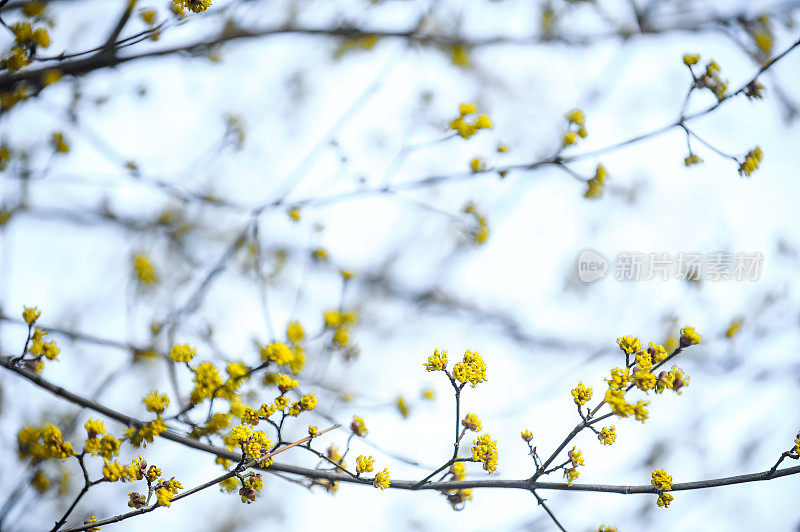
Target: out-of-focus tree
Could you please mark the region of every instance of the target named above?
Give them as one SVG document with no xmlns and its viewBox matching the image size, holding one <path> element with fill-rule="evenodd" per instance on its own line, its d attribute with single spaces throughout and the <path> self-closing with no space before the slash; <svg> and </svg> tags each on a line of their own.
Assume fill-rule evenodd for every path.
<svg viewBox="0 0 800 532">
<path fill-rule="evenodd" d="M 245 529 L 270 518 L 290 528 L 327 527 L 615 529 L 603 521 L 640 529 L 758 524 L 787 529 L 800 515 L 785 508 L 800 469 L 800 418 L 796 412 L 798 316 L 796 166 L 799 1 L 727 2 L 644 0 L 460 1 L 432 0 L 309 0 L 37 1 L 0 0 L 0 421 L 5 430 L 0 445 L 0 530 L 96 530 L 98 526 Z M 610 494 L 652 494 L 637 507 Z M 619 250 L 613 265 L 600 251 Z"/>
</svg>

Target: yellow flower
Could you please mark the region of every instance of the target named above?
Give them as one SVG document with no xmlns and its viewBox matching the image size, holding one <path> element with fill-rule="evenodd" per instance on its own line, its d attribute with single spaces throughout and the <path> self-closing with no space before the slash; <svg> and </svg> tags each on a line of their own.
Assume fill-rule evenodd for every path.
<svg viewBox="0 0 800 532">
<path fill-rule="evenodd" d="M 384 468 L 384 470 L 378 473 L 375 478 L 373 483 L 374 487 L 384 490 L 389 487 L 390 483 L 389 473 L 387 468 Z"/>
<path fill-rule="evenodd" d="M 140 10 L 140 16 L 145 23 L 152 26 L 155 21 L 156 14 L 157 14 L 155 10 L 150 9 L 150 10 Z"/>
<path fill-rule="evenodd" d="M 139 254 L 134 257 L 134 269 L 140 283 L 147 285 L 157 284 L 158 280 L 155 270 L 148 256 L 143 254 Z"/>
<path fill-rule="evenodd" d="M 409 414 L 409 409 L 407 404 L 405 400 L 402 396 L 398 396 L 396 401 L 396 405 L 400 413 L 403 418 L 407 418 Z"/>
<path fill-rule="evenodd" d="M 684 64 L 688 66 L 695 65 L 700 59 L 700 55 L 698 54 L 684 54 L 683 59 Z"/>
<path fill-rule="evenodd" d="M 463 462 L 459 461 L 450 466 L 450 472 L 453 476 L 453 480 L 460 481 L 464 480 L 466 476 L 466 469 Z"/>
<path fill-rule="evenodd" d="M 208 362 L 204 362 L 194 370 L 195 374 L 193 381 L 197 384 L 192 391 L 190 397 L 191 402 L 196 404 L 207 398 L 211 397 L 217 389 L 221 387 L 222 381 L 218 371 L 212 363 Z"/>
<path fill-rule="evenodd" d="M 447 351 L 442 350 L 441 354 L 438 349 L 435 349 L 434 353 L 430 355 L 426 363 L 423 364 L 427 371 L 435 371 L 444 370 L 446 367 L 448 362 L 447 357 Z"/>
<path fill-rule="evenodd" d="M 273 361 L 278 365 L 287 365 L 293 360 L 294 354 L 289 347 L 282 343 L 276 342 L 261 348 L 260 353 L 263 361 Z"/>
<path fill-rule="evenodd" d="M 23 8 L 23 14 L 28 17 L 34 17 L 42 14 L 44 10 L 45 6 L 45 2 L 39 1 L 30 1 L 25 4 Z"/>
<path fill-rule="evenodd" d="M 199 13 L 204 11 L 212 5 L 212 0 L 173 0 L 173 9 L 176 13 L 183 14 L 183 10 L 187 9 L 195 13 Z"/>
<path fill-rule="evenodd" d="M 611 408 L 614 414 L 620 417 L 627 417 L 634 413 L 634 406 L 626 401 L 625 402 L 624 395 L 626 392 L 609 387 L 606 393 L 604 400 Z"/>
<path fill-rule="evenodd" d="M 581 406 L 591 399 L 593 391 L 592 388 L 586 388 L 582 382 L 579 382 L 576 388 L 571 391 L 575 404 Z"/>
<path fill-rule="evenodd" d="M 573 449 L 567 453 L 570 460 L 574 469 L 579 465 L 584 465 L 584 460 L 581 451 L 577 450 L 576 446 L 573 446 Z"/>
<path fill-rule="evenodd" d="M 297 207 L 292 207 L 288 212 L 288 216 L 295 222 L 299 221 L 301 217 L 299 208 Z"/>
<path fill-rule="evenodd" d="M 648 417 L 648 412 L 645 407 L 651 402 L 641 401 L 640 399 L 634 407 L 634 411 L 635 419 L 643 423 Z"/>
<path fill-rule="evenodd" d="M 368 429 L 366 428 L 364 420 L 360 417 L 354 416 L 353 420 L 351 423 L 350 427 L 354 434 L 358 436 L 365 437 L 368 433 Z"/>
<path fill-rule="evenodd" d="M 615 426 L 602 428 L 598 437 L 602 445 L 611 445 L 616 441 L 616 437 Z"/>
<path fill-rule="evenodd" d="M 372 456 L 367 457 L 362 455 L 359 455 L 356 460 L 356 469 L 357 473 L 372 472 L 374 460 Z"/>
<path fill-rule="evenodd" d="M 24 320 L 25 320 L 29 327 L 33 325 L 36 320 L 37 320 L 42 313 L 35 307 L 31 308 L 25 307 L 22 315 Z"/>
<path fill-rule="evenodd" d="M 424 389 L 422 393 L 423 398 L 427 399 L 428 400 L 432 400 L 435 398 L 435 394 L 434 390 L 430 389 Z"/>
<path fill-rule="evenodd" d="M 488 434 L 484 434 L 473 441 L 472 452 L 472 456 L 473 460 L 481 462 L 483 464 L 483 468 L 490 473 L 494 472 L 497 466 L 498 458 L 497 444 L 496 440 L 492 440 Z"/>
<path fill-rule="evenodd" d="M 672 477 L 663 469 L 655 469 L 652 473 L 652 478 L 651 483 L 657 490 L 662 491 L 667 491 L 672 489 Z"/>
<path fill-rule="evenodd" d="M 297 380 L 293 379 L 288 375 L 283 374 L 279 374 L 277 384 L 281 394 L 285 394 L 287 391 L 295 389 L 299 384 Z"/>
<path fill-rule="evenodd" d="M 565 469 L 564 472 L 564 476 L 567 480 L 567 484 L 570 485 L 578 478 L 579 474 L 580 474 L 578 470 L 574 468 L 569 468 L 571 469 Z"/>
<path fill-rule="evenodd" d="M 316 436 L 318 432 L 318 430 L 316 426 L 310 425 L 308 428 L 308 434 L 312 437 Z"/>
<path fill-rule="evenodd" d="M 485 167 L 485 161 L 479 157 L 474 157 L 470 163 L 470 167 L 473 173 L 477 173 L 483 171 Z"/>
<path fill-rule="evenodd" d="M 84 427 L 86 429 L 89 439 L 94 438 L 98 435 L 105 434 L 106 430 L 103 423 L 101 421 L 97 421 L 90 418 L 85 424 Z"/>
<path fill-rule="evenodd" d="M 287 327 L 287 336 L 292 344 L 297 344 L 301 342 L 305 337 L 305 333 L 303 328 L 300 323 L 296 322 L 290 322 Z"/>
<path fill-rule="evenodd" d="M 181 345 L 176 345 L 172 347 L 169 354 L 170 358 L 174 361 L 179 362 L 185 362 L 187 363 L 192 360 L 196 353 L 196 349 L 189 346 L 189 344 L 185 344 Z"/>
<path fill-rule="evenodd" d="M 145 405 L 147 410 L 156 414 L 159 415 L 164 412 L 170 401 L 167 395 L 163 394 L 159 396 L 157 391 L 153 391 L 143 398 L 142 401 Z"/>
<path fill-rule="evenodd" d="M 733 321 L 729 327 L 726 332 L 726 336 L 731 339 L 738 331 L 742 324 L 742 320 L 735 320 L 737 321 Z"/>
<path fill-rule="evenodd" d="M 529 430 L 525 430 L 521 432 L 521 437 L 525 442 L 529 442 L 532 440 L 533 436 L 532 432 Z"/>
<path fill-rule="evenodd" d="M 30 483 L 40 492 L 45 492 L 50 486 L 50 481 L 48 477 L 39 469 L 32 478 Z"/>
<path fill-rule="evenodd" d="M 472 413 L 468 413 L 465 417 L 460 423 L 467 429 L 476 432 L 480 432 L 482 428 L 480 419 L 476 414 Z"/>
<path fill-rule="evenodd" d="M 624 336 L 617 339 L 617 342 L 621 350 L 630 355 L 642 349 L 642 345 L 639 341 L 638 337 Z"/>
<path fill-rule="evenodd" d="M 695 344 L 699 344 L 702 339 L 700 335 L 696 333 L 693 327 L 686 326 L 681 329 L 680 343 L 682 347 L 686 347 Z"/>
<path fill-rule="evenodd" d="M 481 356 L 476 352 L 467 350 L 464 355 L 463 360 L 455 364 L 453 368 L 453 378 L 462 383 L 471 382 L 473 389 L 478 384 L 487 380 L 486 375 L 486 366 Z"/>
</svg>

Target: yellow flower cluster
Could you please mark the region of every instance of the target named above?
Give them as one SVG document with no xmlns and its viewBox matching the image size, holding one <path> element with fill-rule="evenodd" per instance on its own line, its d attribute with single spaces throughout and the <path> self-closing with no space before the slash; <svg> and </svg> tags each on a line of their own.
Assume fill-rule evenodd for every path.
<svg viewBox="0 0 800 532">
<path fill-rule="evenodd" d="M 464 212 L 474 217 L 475 227 L 471 232 L 476 243 L 481 244 L 485 243 L 489 235 L 489 229 L 485 217 L 477 211 L 476 206 L 471 201 L 464 207 Z"/>
<path fill-rule="evenodd" d="M 585 198 L 597 197 L 601 195 L 605 180 L 607 176 L 607 172 L 605 168 L 602 164 L 599 164 L 596 169 L 595 176 L 586 183 L 588 187 L 584 195 Z"/>
<path fill-rule="evenodd" d="M 448 362 L 446 349 L 440 352 L 438 349 L 435 349 L 433 354 L 429 356 L 427 361 L 423 364 L 427 371 L 438 371 L 445 370 Z"/>
<path fill-rule="evenodd" d="M 57 458 L 65 461 L 67 457 L 75 455 L 71 442 L 64 441 L 60 429 L 51 424 L 38 428 L 32 426 L 24 427 L 17 435 L 19 456 L 21 458 L 30 457 L 32 462 L 34 463 L 53 458 Z"/>
<path fill-rule="evenodd" d="M 473 389 L 478 384 L 487 380 L 486 375 L 486 366 L 481 356 L 476 352 L 467 350 L 464 354 L 463 360 L 455 364 L 452 371 L 453 378 L 457 381 L 462 383 L 471 382 Z"/>
<path fill-rule="evenodd" d="M 268 467 L 272 462 L 272 458 L 262 458 L 269 453 L 273 443 L 267 437 L 265 431 L 253 431 L 245 441 L 241 444 L 245 455 L 250 460 L 257 460 L 260 467 Z"/>
<path fill-rule="evenodd" d="M 745 156 L 745 161 L 740 165 L 739 172 L 742 175 L 750 176 L 752 172 L 758 168 L 763 156 L 761 148 L 757 146 Z"/>
<path fill-rule="evenodd" d="M 193 404 L 197 404 L 206 398 L 210 398 L 222 384 L 221 376 L 215 366 L 209 362 L 204 362 L 194 369 L 195 376 L 193 380 L 196 384 L 190 395 L 190 399 Z"/>
<path fill-rule="evenodd" d="M 37 307 L 30 308 L 24 307 L 22 316 L 25 321 L 29 327 L 33 325 L 38 318 L 40 317 L 41 313 Z"/>
<path fill-rule="evenodd" d="M 621 350 L 622 350 L 629 355 L 639 351 L 642 347 L 638 337 L 624 336 L 617 339 L 617 343 Z"/>
<path fill-rule="evenodd" d="M 526 430 L 522 431 L 521 433 L 521 437 L 524 441 L 529 443 L 533 439 L 533 435 L 531 431 L 526 429 Z"/>
<path fill-rule="evenodd" d="M 587 131 L 585 128 L 585 114 L 579 109 L 574 109 L 565 115 L 565 116 L 568 121 L 568 130 L 563 139 L 564 147 L 576 143 L 578 138 L 585 138 L 587 135 Z"/>
<path fill-rule="evenodd" d="M 471 489 L 459 489 L 457 490 L 451 490 L 447 492 L 447 497 L 448 501 L 455 510 L 459 510 L 463 509 L 465 501 L 471 499 Z M 466 469 L 463 462 L 456 462 L 450 467 L 449 471 L 452 476 L 452 480 L 457 481 L 463 481 L 466 477 Z"/>
<path fill-rule="evenodd" d="M 659 492 L 659 497 L 656 504 L 660 507 L 668 507 L 673 500 L 672 496 L 664 492 L 672 489 L 672 478 L 664 469 L 655 469 L 652 473 L 652 478 L 651 483 Z"/>
<path fill-rule="evenodd" d="M 356 470 L 358 474 L 366 472 L 372 472 L 373 468 L 374 460 L 372 456 L 367 457 L 363 455 L 359 455 L 356 460 Z"/>
<path fill-rule="evenodd" d="M 212 5 L 212 0 L 173 0 L 173 11 L 179 14 L 183 14 L 185 9 L 187 9 L 194 13 L 199 13 L 204 11 Z"/>
<path fill-rule="evenodd" d="M 263 480 L 260 474 L 251 473 L 244 481 L 243 485 L 239 492 L 242 502 L 248 504 L 256 500 L 256 492 L 260 492 L 263 487 Z"/>
<path fill-rule="evenodd" d="M 350 427 L 353 433 L 358 436 L 363 437 L 368 434 L 368 430 L 366 427 L 364 420 L 360 417 L 354 416 L 353 420 L 351 423 Z"/>
<path fill-rule="evenodd" d="M 377 474 L 373 482 L 373 486 L 382 490 L 384 490 L 390 486 L 390 481 L 388 469 L 384 468 L 385 469 Z"/>
<path fill-rule="evenodd" d="M 690 153 L 684 160 L 684 164 L 687 168 L 688 167 L 692 165 L 702 163 L 703 161 L 700 157 L 694 154 Z"/>
<path fill-rule="evenodd" d="M 158 283 L 158 278 L 153 265 L 148 256 L 144 254 L 139 254 L 134 257 L 134 271 L 140 283 L 144 285 L 153 285 Z"/>
<path fill-rule="evenodd" d="M 719 102 L 726 98 L 726 93 L 728 85 L 728 82 L 721 79 L 719 75 L 720 71 L 720 66 L 713 60 L 706 65 L 705 72 L 698 80 L 699 85 L 706 88 L 708 88 L 717 98 Z"/>
<path fill-rule="evenodd" d="M 150 443 L 154 442 L 154 437 L 159 435 L 167 430 L 166 424 L 164 422 L 160 417 L 150 422 L 143 424 L 140 429 L 132 428 L 126 429 L 124 436 L 129 440 L 130 444 L 137 448 L 142 445 L 143 442 Z"/>
<path fill-rule="evenodd" d="M 475 432 L 479 432 L 482 430 L 480 418 L 476 414 L 472 413 L 468 413 L 465 417 L 460 423 L 467 429 Z"/>
<path fill-rule="evenodd" d="M 702 337 L 697 333 L 695 331 L 693 327 L 686 326 L 681 329 L 681 333 L 680 342 L 682 347 L 684 347 L 695 344 L 699 344 L 702 340 Z"/>
<path fill-rule="evenodd" d="M 395 403 L 400 413 L 403 418 L 407 418 L 409 414 L 409 408 L 407 403 L 403 396 L 398 396 L 396 403 Z"/>
<path fill-rule="evenodd" d="M 459 105 L 459 110 L 460 116 L 449 123 L 449 128 L 455 131 L 463 138 L 468 138 L 475 134 L 479 129 L 488 129 L 493 126 L 492 122 L 487 114 L 481 114 L 476 117 L 473 116 L 477 113 L 477 106 L 472 103 L 467 103 Z"/>
<path fill-rule="evenodd" d="M 616 437 L 615 426 L 601 428 L 603 429 L 599 432 L 598 437 L 602 445 L 611 445 L 616 441 Z"/>
<path fill-rule="evenodd" d="M 295 389 L 299 384 L 297 380 L 291 378 L 291 376 L 283 374 L 279 374 L 277 384 L 278 388 L 283 395 L 288 391 Z"/>
<path fill-rule="evenodd" d="M 582 382 L 579 382 L 576 388 L 571 391 L 575 404 L 581 406 L 591 399 L 593 391 L 592 388 L 586 388 Z"/>
<path fill-rule="evenodd" d="M 343 312 L 339 311 L 329 311 L 324 313 L 324 318 L 326 326 L 334 330 L 333 343 L 341 347 L 345 347 L 350 343 L 349 334 L 349 330 L 350 326 L 358 321 L 358 314 L 354 311 Z"/>
<path fill-rule="evenodd" d="M 187 363 L 192 360 L 196 353 L 196 349 L 189 346 L 189 344 L 184 344 L 182 345 L 176 345 L 171 348 L 169 355 L 172 361 L 181 362 Z"/>
<path fill-rule="evenodd" d="M 159 395 L 155 390 L 143 398 L 142 401 L 149 412 L 155 413 L 159 416 L 162 414 L 171 401 L 166 394 Z"/>
<path fill-rule="evenodd" d="M 87 439 L 84 444 L 84 450 L 93 455 L 101 456 L 108 461 L 119 453 L 120 442 L 110 434 L 105 434 L 106 430 L 102 422 L 90 419 L 85 423 L 84 427 L 87 432 Z"/>
<path fill-rule="evenodd" d="M 174 477 L 169 480 L 160 482 L 157 486 L 155 493 L 156 493 L 157 501 L 160 506 L 171 507 L 171 502 L 179 489 L 184 489 L 180 482 L 174 479 Z"/>
<path fill-rule="evenodd" d="M 472 451 L 472 456 L 473 460 L 483 463 L 483 468 L 490 473 L 494 472 L 497 467 L 498 458 L 497 441 L 491 439 L 490 435 L 486 434 L 480 436 L 473 442 Z"/>
</svg>

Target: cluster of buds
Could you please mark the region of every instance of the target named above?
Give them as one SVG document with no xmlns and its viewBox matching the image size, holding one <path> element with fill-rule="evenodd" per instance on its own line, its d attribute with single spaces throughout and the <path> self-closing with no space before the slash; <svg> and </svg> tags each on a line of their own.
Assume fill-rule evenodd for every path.
<svg viewBox="0 0 800 532">
<path fill-rule="evenodd" d="M 263 480 L 261 474 L 253 473 L 248 476 L 246 480 L 243 481 L 243 484 L 239 491 L 239 494 L 243 503 L 249 504 L 256 500 L 256 491 L 260 491 L 263 486 Z"/>
<path fill-rule="evenodd" d="M 763 96 L 761 92 L 765 87 L 757 80 L 752 80 L 745 88 L 744 95 L 749 99 L 761 99 Z"/>
<path fill-rule="evenodd" d="M 707 64 L 705 73 L 697 79 L 698 86 L 706 88 L 713 92 L 719 101 L 725 99 L 728 86 L 727 81 L 722 80 L 719 75 L 720 69 L 719 65 L 713 60 Z"/>
<path fill-rule="evenodd" d="M 132 492 L 128 494 L 129 497 L 128 506 L 132 508 L 137 509 L 144 507 L 146 503 L 144 496 L 136 492 Z"/>
</svg>

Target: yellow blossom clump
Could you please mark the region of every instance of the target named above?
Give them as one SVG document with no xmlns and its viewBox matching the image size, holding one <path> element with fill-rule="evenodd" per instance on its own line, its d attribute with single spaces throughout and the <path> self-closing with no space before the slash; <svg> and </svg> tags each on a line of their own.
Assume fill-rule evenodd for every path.
<svg viewBox="0 0 800 532">
<path fill-rule="evenodd" d="M 467 429 L 475 432 L 479 432 L 482 430 L 480 418 L 476 414 L 472 413 L 468 413 L 462 421 L 461 419 L 461 424 Z"/>
<path fill-rule="evenodd" d="M 691 66 L 697 64 L 700 59 L 700 55 L 698 54 L 684 54 L 683 59 L 684 64 L 688 66 Z"/>
<path fill-rule="evenodd" d="M 67 457 L 75 455 L 72 444 L 63 440 L 62 434 L 59 428 L 53 425 L 47 425 L 40 428 L 30 426 L 21 429 L 17 436 L 18 444 L 18 449 L 20 458 L 30 457 L 34 463 L 53 458 L 57 458 L 65 461 Z"/>
<path fill-rule="evenodd" d="M 649 401 L 645 401 L 639 400 L 635 406 L 633 410 L 634 414 L 636 420 L 643 423 L 648 417 L 648 412 L 645 406 L 649 405 Z"/>
<path fill-rule="evenodd" d="M 179 489 L 184 489 L 180 482 L 176 481 L 174 477 L 168 481 L 161 482 L 156 490 L 156 495 L 158 503 L 161 506 L 170 507 L 172 500 L 177 493 Z"/>
<path fill-rule="evenodd" d="M 448 362 L 446 349 L 440 352 L 438 349 L 435 349 L 433 354 L 429 356 L 427 361 L 423 364 L 427 371 L 437 371 L 444 370 L 446 367 Z"/>
<path fill-rule="evenodd" d="M 480 172 L 484 170 L 486 165 L 485 160 L 479 157 L 474 157 L 470 162 L 470 166 L 472 173 L 476 173 Z"/>
<path fill-rule="evenodd" d="M 568 122 L 568 129 L 563 138 L 563 144 L 566 146 L 576 143 L 578 138 L 585 138 L 588 134 L 585 128 L 585 114 L 579 109 L 573 109 L 565 115 Z"/>
<path fill-rule="evenodd" d="M 472 456 L 473 460 L 481 462 L 483 464 L 483 468 L 490 473 L 494 472 L 497 467 L 498 457 L 497 444 L 496 440 L 492 440 L 488 434 L 484 434 L 473 441 L 472 452 Z"/>
<path fill-rule="evenodd" d="M 159 395 L 155 390 L 143 398 L 142 401 L 145 405 L 147 410 L 156 414 L 159 415 L 164 412 L 170 401 L 166 394 Z"/>
<path fill-rule="evenodd" d="M 212 5 L 212 0 L 173 0 L 173 10 L 177 13 L 183 15 L 185 8 L 194 13 L 199 13 L 204 11 Z"/>
<path fill-rule="evenodd" d="M 455 131 L 460 136 L 465 139 L 470 137 L 475 134 L 479 129 L 490 129 L 494 125 L 487 114 L 481 114 L 474 118 L 474 116 L 477 112 L 477 105 L 470 103 L 466 103 L 459 106 L 459 110 L 460 116 L 449 123 L 449 128 Z"/>
<path fill-rule="evenodd" d="M 654 364 L 658 364 L 664 361 L 668 356 L 670 351 L 674 351 L 675 346 L 670 346 L 672 349 L 668 350 L 665 346 L 657 345 L 650 341 L 647 351 L 650 354 L 652 363 Z"/>
<path fill-rule="evenodd" d="M 681 369 L 673 365 L 670 371 L 662 371 L 659 375 L 657 380 L 655 389 L 656 393 L 662 393 L 666 389 L 672 390 L 679 395 L 682 394 L 681 389 L 689 384 L 689 377 L 687 377 Z"/>
<path fill-rule="evenodd" d="M 710 90 L 717 97 L 718 101 L 724 100 L 727 96 L 727 92 L 728 82 L 719 76 L 720 68 L 716 62 L 712 60 L 706 66 L 705 73 L 698 78 L 698 82 L 701 86 Z"/>
<path fill-rule="evenodd" d="M 297 344 L 301 342 L 305 337 L 305 333 L 303 328 L 301 324 L 297 322 L 290 322 L 287 327 L 287 337 L 292 344 Z"/>
<path fill-rule="evenodd" d="M 652 478 L 651 483 L 659 492 L 659 497 L 657 503 L 658 507 L 668 507 L 673 500 L 672 496 L 664 492 L 672 489 L 672 478 L 664 469 L 655 469 L 652 473 Z"/>
<path fill-rule="evenodd" d="M 407 418 L 409 414 L 409 409 L 404 397 L 398 396 L 395 403 L 400 413 L 403 418 Z"/>
<path fill-rule="evenodd" d="M 308 433 L 312 438 L 316 436 L 318 432 L 317 426 L 309 425 L 308 429 Z"/>
<path fill-rule="evenodd" d="M 611 408 L 614 414 L 620 417 L 627 417 L 634 413 L 634 406 L 626 401 L 624 397 L 625 392 L 621 390 L 617 390 L 611 387 L 608 387 L 604 400 Z"/>
<path fill-rule="evenodd" d="M 249 504 L 256 500 L 256 492 L 260 492 L 263 487 L 263 480 L 260 474 L 251 473 L 244 481 L 242 488 L 240 490 L 241 502 Z"/>
<path fill-rule="evenodd" d="M 345 53 L 352 50 L 360 48 L 360 49 L 369 50 L 373 48 L 377 43 L 380 37 L 374 33 L 369 35 L 362 35 L 362 36 L 344 39 L 335 53 L 335 57 L 340 57 Z"/>
<path fill-rule="evenodd" d="M 389 487 L 390 483 L 389 473 L 386 467 L 383 471 L 378 473 L 375 478 L 373 482 L 373 486 L 382 490 L 384 490 Z"/>
<path fill-rule="evenodd" d="M 272 463 L 272 458 L 263 458 L 270 450 L 272 443 L 267 437 L 265 431 L 254 431 L 247 439 L 243 445 L 244 452 L 246 457 L 251 460 L 259 460 L 259 467 L 266 467 Z"/>
<path fill-rule="evenodd" d="M 89 519 L 85 520 L 83 524 L 86 525 L 97 522 L 96 516 L 92 515 Z M 101 528 L 102 527 L 96 526 L 88 528 L 87 527 L 87 532 L 99 532 Z"/>
<path fill-rule="evenodd" d="M 147 255 L 139 254 L 134 257 L 134 270 L 140 283 L 144 285 L 152 285 L 157 284 L 158 280 L 155 269 Z"/>
<path fill-rule="evenodd" d="M 470 215 L 474 218 L 475 225 L 470 231 L 476 243 L 481 244 L 485 243 L 489 235 L 489 228 L 486 219 L 477 209 L 477 208 L 473 202 L 469 202 L 464 208 L 464 212 Z"/>
<path fill-rule="evenodd" d="M 731 339 L 737 333 L 740 328 L 742 324 L 742 320 L 734 320 L 730 325 L 726 332 L 726 336 Z"/>
<path fill-rule="evenodd" d="M 758 168 L 763 156 L 763 153 L 760 147 L 756 147 L 746 155 L 745 160 L 740 166 L 739 171 L 740 175 L 750 176 L 752 172 Z"/>
<path fill-rule="evenodd" d="M 294 354 L 288 346 L 284 343 L 276 342 L 263 347 L 261 349 L 260 353 L 263 361 L 272 361 L 279 365 L 286 365 L 290 363 L 294 357 Z"/>
<path fill-rule="evenodd" d="M 36 307 L 31 308 L 25 307 L 22 316 L 25 321 L 29 327 L 33 325 L 36 320 L 40 317 L 41 313 Z"/>
<path fill-rule="evenodd" d="M 250 407 L 246 407 L 242 413 L 241 418 L 242 422 L 251 425 L 257 425 L 260 420 L 258 412 Z"/>
<path fill-rule="evenodd" d="M 192 360 L 196 353 L 196 349 L 191 347 L 187 343 L 182 345 L 176 345 L 171 348 L 169 355 L 171 360 L 178 362 L 182 362 L 187 363 Z"/>
<path fill-rule="evenodd" d="M 281 394 L 285 394 L 288 391 L 295 389 L 299 384 L 297 380 L 291 378 L 291 376 L 283 374 L 279 374 L 277 384 Z"/>
<path fill-rule="evenodd" d="M 597 530 L 596 532 L 617 532 L 617 529 L 611 526 L 601 525 Z"/>
<path fill-rule="evenodd" d="M 680 343 L 682 347 L 686 347 L 695 344 L 699 344 L 703 338 L 697 333 L 696 333 L 693 327 L 686 326 L 681 329 Z"/>
<path fill-rule="evenodd" d="M 363 455 L 359 455 L 356 460 L 356 469 L 357 473 L 372 472 L 373 468 L 374 460 L 372 456 L 367 457 Z"/>
<path fill-rule="evenodd" d="M 564 476 L 567 480 L 567 484 L 571 486 L 573 482 L 577 479 L 580 473 L 576 468 L 569 468 L 564 470 Z"/>
<path fill-rule="evenodd" d="M 579 382 L 576 388 L 571 391 L 575 404 L 581 406 L 591 399 L 593 391 L 592 388 L 586 388 L 582 382 Z"/>
<path fill-rule="evenodd" d="M 150 422 L 143 424 L 140 429 L 130 428 L 125 431 L 125 437 L 133 446 L 138 448 L 144 443 L 151 443 L 154 441 L 154 437 L 159 435 L 167 430 L 166 424 L 164 422 L 160 417 Z"/>
<path fill-rule="evenodd" d="M 222 384 L 221 376 L 215 366 L 209 362 L 204 362 L 194 370 L 195 374 L 193 381 L 197 384 L 192 391 L 190 397 L 191 402 L 195 404 L 200 402 L 206 398 L 210 398 Z"/>
<path fill-rule="evenodd" d="M 50 479 L 45 475 L 43 471 L 39 470 L 34 475 L 31 480 L 31 484 L 35 487 L 38 492 L 44 492 L 48 490 L 50 486 Z"/>
<path fill-rule="evenodd" d="M 368 430 L 366 427 L 364 420 L 360 417 L 354 416 L 353 420 L 351 423 L 350 427 L 352 431 L 355 435 L 363 437 L 368 434 Z"/>
<path fill-rule="evenodd" d="M 617 342 L 621 350 L 630 355 L 642 349 L 642 345 L 639 341 L 638 337 L 624 336 L 617 339 Z"/>
<path fill-rule="evenodd" d="M 616 437 L 615 426 L 601 428 L 603 429 L 599 432 L 598 437 L 602 445 L 611 445 L 616 441 Z"/>
<path fill-rule="evenodd" d="M 287 213 L 289 217 L 292 221 L 297 222 L 299 221 L 301 217 L 300 210 L 298 207 L 291 207 L 287 212 Z"/>
<path fill-rule="evenodd" d="M 655 375 L 648 370 L 641 370 L 633 372 L 633 381 L 636 387 L 641 390 L 647 392 L 651 389 L 655 388 L 657 380 Z"/>
<path fill-rule="evenodd" d="M 428 388 L 428 389 L 423 390 L 422 395 L 423 398 L 427 400 L 434 400 L 435 398 L 435 394 L 434 390 Z"/>
<path fill-rule="evenodd" d="M 155 10 L 149 9 L 144 9 L 139 12 L 141 18 L 145 23 L 149 25 L 153 25 L 155 21 L 157 14 Z"/>
<path fill-rule="evenodd" d="M 463 360 L 455 364 L 453 368 L 453 378 L 457 381 L 462 383 L 471 382 L 473 389 L 478 384 L 487 380 L 486 375 L 486 366 L 481 356 L 476 352 L 467 350 L 464 354 Z"/>
<path fill-rule="evenodd" d="M 533 439 L 533 435 L 531 431 L 526 429 L 526 430 L 522 431 L 521 433 L 521 437 L 524 441 L 529 443 Z"/>
<path fill-rule="evenodd" d="M 567 453 L 570 460 L 573 468 L 574 468 L 580 465 L 584 465 L 584 460 L 581 451 L 577 450 L 576 446 L 573 446 L 573 449 Z"/>
<path fill-rule="evenodd" d="M 609 388 L 616 390 L 620 390 L 625 387 L 630 383 L 631 379 L 628 367 L 623 368 L 614 368 L 611 372 L 611 379 L 606 379 L 607 384 L 608 382 Z"/>
<path fill-rule="evenodd" d="M 459 481 L 463 481 L 466 477 L 466 470 L 465 466 L 463 462 L 458 461 L 451 465 L 450 470 L 449 470 L 453 477 L 453 480 Z"/>
<path fill-rule="evenodd" d="M 604 166 L 601 164 L 597 166 L 595 176 L 586 183 L 588 187 L 584 195 L 585 198 L 599 197 L 601 195 L 607 175 L 607 171 Z"/>
<path fill-rule="evenodd" d="M 684 165 L 687 167 L 697 164 L 702 163 L 703 161 L 699 156 L 690 153 L 684 160 Z"/>
</svg>

